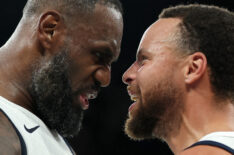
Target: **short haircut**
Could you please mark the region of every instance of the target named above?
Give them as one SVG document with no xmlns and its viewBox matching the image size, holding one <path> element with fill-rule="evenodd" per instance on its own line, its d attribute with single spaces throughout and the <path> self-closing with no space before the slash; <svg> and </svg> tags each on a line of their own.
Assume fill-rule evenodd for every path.
<svg viewBox="0 0 234 155">
<path fill-rule="evenodd" d="M 199 51 L 205 54 L 207 58 L 208 66 L 210 73 L 210 81 L 212 85 L 214 93 L 217 97 L 233 99 L 234 97 L 234 13 L 229 11 L 226 9 L 215 6 L 208 5 L 194 4 L 188 5 L 181 5 L 164 9 L 158 18 L 177 18 L 181 19 L 181 23 L 179 25 L 180 37 L 179 45 L 182 50 L 180 51 L 187 51 L 187 54 L 191 54 Z"/>
<path fill-rule="evenodd" d="M 71 17 L 77 14 L 78 13 L 92 13 L 93 9 L 94 10 L 96 2 L 97 3 L 106 6 L 115 8 L 117 10 L 122 14 L 123 14 L 123 11 L 121 3 L 119 0 L 28 0 L 24 8 L 23 13 L 25 16 L 29 16 L 36 15 L 44 10 L 53 9 L 57 10 L 66 15 L 69 17 Z"/>
</svg>

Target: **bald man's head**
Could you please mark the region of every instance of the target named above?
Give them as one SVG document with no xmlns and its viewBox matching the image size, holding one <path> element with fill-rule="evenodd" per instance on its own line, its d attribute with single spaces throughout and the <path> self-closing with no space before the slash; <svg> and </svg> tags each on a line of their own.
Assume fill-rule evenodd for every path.
<svg viewBox="0 0 234 155">
<path fill-rule="evenodd" d="M 123 12 L 121 3 L 117 0 L 28 0 L 25 7 L 24 6 L 23 15 L 27 17 L 40 15 L 42 12 L 50 10 L 56 10 L 61 13 L 67 18 L 71 18 L 77 15 L 77 14 L 81 14 L 82 15 L 92 13 L 97 3 L 106 6 L 111 7 L 117 10 L 122 14 Z"/>
</svg>

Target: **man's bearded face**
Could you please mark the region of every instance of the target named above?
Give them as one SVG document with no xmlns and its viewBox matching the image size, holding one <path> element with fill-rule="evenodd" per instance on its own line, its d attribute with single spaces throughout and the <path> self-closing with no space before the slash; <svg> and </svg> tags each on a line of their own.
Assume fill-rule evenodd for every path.
<svg viewBox="0 0 234 155">
<path fill-rule="evenodd" d="M 32 83 L 29 89 L 29 91 L 31 94 L 33 101 L 36 115 L 52 130 L 58 131 L 62 136 L 67 137 L 77 135 L 81 127 L 81 123 L 83 118 L 83 110 L 81 106 L 79 97 L 81 93 L 89 89 L 97 90 L 99 86 L 97 85 L 85 84 L 81 82 L 80 87 L 75 90 L 72 89 L 71 82 L 70 74 L 69 70 L 70 60 L 68 56 L 67 51 L 62 51 L 50 60 L 46 62 L 40 62 L 36 68 L 32 78 Z"/>
<path fill-rule="evenodd" d="M 138 86 L 134 86 L 138 93 L 141 94 L 139 98 L 136 102 L 136 104 L 129 113 L 129 117 L 125 124 L 125 133 L 131 138 L 137 140 L 148 139 L 156 137 L 162 139 L 166 138 L 171 132 L 176 130 L 179 126 L 181 119 L 180 113 L 182 109 L 182 95 L 179 90 L 169 79 L 171 77 L 167 77 L 169 78 L 161 81 L 156 84 L 150 89 L 143 94 L 141 92 Z"/>
</svg>

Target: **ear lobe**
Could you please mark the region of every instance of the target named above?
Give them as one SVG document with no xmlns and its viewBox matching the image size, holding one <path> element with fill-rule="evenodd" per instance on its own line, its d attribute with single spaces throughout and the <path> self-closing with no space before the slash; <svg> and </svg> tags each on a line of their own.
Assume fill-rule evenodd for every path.
<svg viewBox="0 0 234 155">
<path fill-rule="evenodd" d="M 188 63 L 187 65 L 184 73 L 185 77 L 185 83 L 188 84 L 192 84 L 194 83 L 201 78 L 204 74 L 206 70 L 207 66 L 207 61 L 206 57 L 203 53 L 199 52 L 197 52 L 193 54 L 188 57 Z"/>
<path fill-rule="evenodd" d="M 52 47 L 53 45 L 53 41 L 57 38 L 53 38 L 55 37 L 55 33 L 58 29 L 60 23 L 61 17 L 59 13 L 55 11 L 49 11 L 45 13 L 41 16 L 39 23 L 39 30 L 38 37 L 40 42 L 43 47 L 44 48 L 48 49 Z"/>
</svg>

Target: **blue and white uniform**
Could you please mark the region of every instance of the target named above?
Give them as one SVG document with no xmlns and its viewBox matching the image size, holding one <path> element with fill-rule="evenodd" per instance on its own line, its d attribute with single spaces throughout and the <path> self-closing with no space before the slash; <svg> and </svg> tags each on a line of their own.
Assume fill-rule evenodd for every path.
<svg viewBox="0 0 234 155">
<path fill-rule="evenodd" d="M 189 148 L 199 145 L 208 145 L 218 147 L 223 149 L 231 153 L 232 154 L 234 154 L 234 132 L 215 132 L 211 133 L 207 135 L 200 139 L 200 141 L 196 143 L 189 147 Z"/>
<path fill-rule="evenodd" d="M 73 155 L 72 150 L 68 144 L 65 141 L 57 132 L 49 130 L 48 128 L 41 119 L 40 119 L 35 115 L 26 109 L 11 102 L 0 96 L 0 111 L 4 113 L 5 115 L 13 125 L 20 140 L 21 145 L 21 149 L 22 155 Z"/>
</svg>

